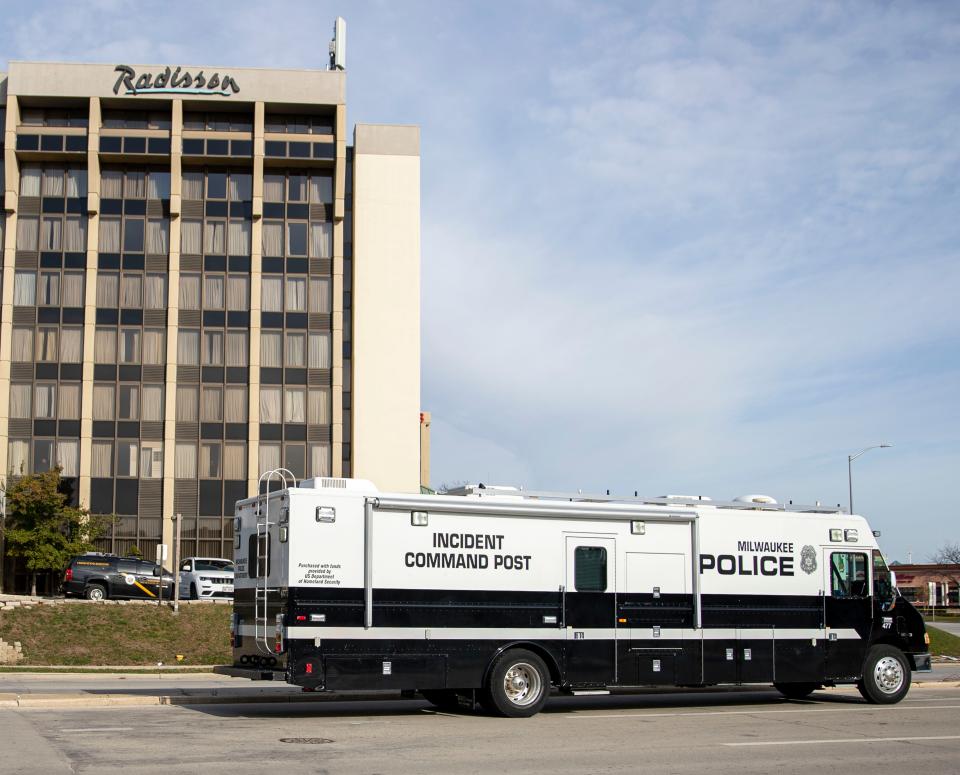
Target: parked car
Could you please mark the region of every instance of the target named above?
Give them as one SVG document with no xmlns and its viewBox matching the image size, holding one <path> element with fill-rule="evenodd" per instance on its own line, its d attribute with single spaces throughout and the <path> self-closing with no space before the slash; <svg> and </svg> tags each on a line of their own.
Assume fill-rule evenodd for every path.
<svg viewBox="0 0 960 775">
<path fill-rule="evenodd" d="M 66 569 L 64 577 L 64 591 L 67 596 L 84 597 L 91 600 L 118 599 L 157 599 L 161 580 L 160 568 L 156 563 L 145 561 L 136 557 L 120 557 L 115 555 L 96 553 L 89 553 L 74 558 Z M 169 570 L 163 569 L 163 597 L 168 600 L 173 598 L 174 578 Z"/>
<path fill-rule="evenodd" d="M 221 597 L 232 598 L 234 593 L 234 565 L 232 561 L 220 558 L 187 558 L 180 564 L 180 596 L 195 600 L 199 599 Z"/>
</svg>

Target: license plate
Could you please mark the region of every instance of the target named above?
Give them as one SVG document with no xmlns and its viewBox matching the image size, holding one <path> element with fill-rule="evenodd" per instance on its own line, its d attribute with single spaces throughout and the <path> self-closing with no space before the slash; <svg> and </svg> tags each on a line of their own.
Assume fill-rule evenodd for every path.
<svg viewBox="0 0 960 775">
<path fill-rule="evenodd" d="M 231 592 L 231 594 L 234 590 L 234 586 L 232 585 L 223 585 L 221 589 L 226 592 Z"/>
</svg>

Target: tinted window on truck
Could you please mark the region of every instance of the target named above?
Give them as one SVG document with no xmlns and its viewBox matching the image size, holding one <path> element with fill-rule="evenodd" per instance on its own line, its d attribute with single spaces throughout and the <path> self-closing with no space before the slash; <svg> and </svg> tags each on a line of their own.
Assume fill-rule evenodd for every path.
<svg viewBox="0 0 960 775">
<path fill-rule="evenodd" d="M 604 592 L 607 587 L 607 553 L 605 548 L 599 547 L 580 546 L 575 548 L 574 562 L 575 589 L 579 592 L 589 591 L 594 592 Z"/>
</svg>

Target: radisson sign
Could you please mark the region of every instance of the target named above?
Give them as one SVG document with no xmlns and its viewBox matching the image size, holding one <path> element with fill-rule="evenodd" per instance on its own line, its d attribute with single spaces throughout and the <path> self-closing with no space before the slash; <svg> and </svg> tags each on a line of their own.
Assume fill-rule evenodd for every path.
<svg viewBox="0 0 960 775">
<path fill-rule="evenodd" d="M 127 95 L 152 94 L 184 94 L 230 96 L 239 92 L 239 86 L 232 76 L 215 73 L 207 77 L 202 70 L 194 74 L 184 70 L 179 66 L 173 70 L 168 66 L 160 74 L 144 73 L 138 75 L 132 67 L 121 64 L 116 66 L 115 70 L 119 75 L 113 89 L 115 94 L 119 94 L 122 87 Z"/>
</svg>

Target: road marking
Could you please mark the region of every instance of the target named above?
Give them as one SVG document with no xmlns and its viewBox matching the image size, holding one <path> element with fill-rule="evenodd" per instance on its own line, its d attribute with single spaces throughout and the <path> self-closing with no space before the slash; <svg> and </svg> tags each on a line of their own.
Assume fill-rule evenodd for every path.
<svg viewBox="0 0 960 775">
<path fill-rule="evenodd" d="M 950 740 L 960 740 L 960 735 L 939 736 L 892 737 L 874 738 L 819 739 L 813 740 L 776 741 L 728 743 L 722 745 L 729 747 L 748 747 L 794 745 L 806 745 L 835 743 L 840 744 L 863 743 L 899 742 Z"/>
<path fill-rule="evenodd" d="M 581 719 L 604 718 L 668 717 L 701 716 L 753 715 L 765 715 L 807 713 L 870 712 L 916 711 L 950 709 L 960 709 L 960 705 L 927 706 L 906 708 L 866 706 L 860 704 L 844 708 L 825 708 L 819 707 L 815 710 L 810 707 L 799 709 L 716 711 L 673 712 L 601 714 L 580 711 L 576 711 L 567 717 Z"/>
<path fill-rule="evenodd" d="M 101 728 L 77 728 L 61 729 L 59 733 L 84 733 L 107 732 L 132 731 L 135 728 L 129 727 L 103 727 Z"/>
</svg>

